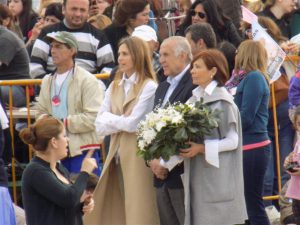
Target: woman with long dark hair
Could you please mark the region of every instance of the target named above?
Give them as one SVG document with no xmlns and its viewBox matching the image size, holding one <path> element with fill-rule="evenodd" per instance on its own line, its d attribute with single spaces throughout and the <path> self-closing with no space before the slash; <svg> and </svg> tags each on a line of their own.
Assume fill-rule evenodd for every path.
<svg viewBox="0 0 300 225">
<path fill-rule="evenodd" d="M 104 30 L 105 33 L 111 45 L 117 62 L 118 52 L 118 44 L 121 39 L 131 35 L 135 27 L 142 25 L 147 25 L 149 21 L 150 3 L 146 0 L 121 0 L 117 2 L 116 9 L 114 16 L 113 23 Z"/>
<path fill-rule="evenodd" d="M 10 9 L 6 5 L 0 4 L 0 18 L 2 21 L 2 25 L 8 29 L 14 32 L 14 33 L 18 35 L 18 37 L 22 38 L 23 36 L 19 26 L 16 25 L 14 21 L 14 17 Z"/>
<path fill-rule="evenodd" d="M 219 4 L 214 0 L 196 0 L 192 5 L 188 11 L 185 19 L 178 29 L 177 34 L 183 36 L 184 36 L 184 32 L 186 28 L 192 24 L 205 22 L 210 24 L 213 28 L 215 32 L 217 38 L 217 42 L 220 42 L 224 40 L 228 41 L 237 46 L 239 45 L 242 39 L 239 35 L 237 30 L 231 19 L 226 16 L 223 12 Z"/>
<path fill-rule="evenodd" d="M 28 33 L 34 26 L 38 19 L 38 15 L 33 11 L 32 6 L 32 0 L 11 0 L 9 3 L 9 8 L 13 14 L 15 18 L 15 20 L 19 25 L 22 31 L 23 37 L 25 44 L 28 40 Z"/>
</svg>

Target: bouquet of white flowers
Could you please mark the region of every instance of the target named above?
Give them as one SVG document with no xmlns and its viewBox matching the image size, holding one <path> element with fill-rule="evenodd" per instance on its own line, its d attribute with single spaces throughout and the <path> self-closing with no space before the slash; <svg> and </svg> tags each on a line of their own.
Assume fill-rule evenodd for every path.
<svg viewBox="0 0 300 225">
<path fill-rule="evenodd" d="M 138 142 L 138 155 L 147 161 L 149 160 L 161 158 L 167 161 L 173 156 L 179 154 L 179 149 L 185 148 L 189 147 L 185 144 L 190 141 L 199 142 L 203 141 L 205 135 L 209 135 L 213 129 L 217 127 L 217 119 L 218 111 L 213 111 L 201 100 L 192 104 L 190 103 L 184 104 L 180 103 L 176 103 L 165 108 L 157 108 L 146 116 L 146 119 L 139 123 L 137 136 Z"/>
</svg>

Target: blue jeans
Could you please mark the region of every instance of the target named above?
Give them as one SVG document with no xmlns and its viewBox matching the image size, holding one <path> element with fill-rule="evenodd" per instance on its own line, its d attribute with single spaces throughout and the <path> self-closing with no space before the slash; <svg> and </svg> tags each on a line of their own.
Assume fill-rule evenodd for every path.
<svg viewBox="0 0 300 225">
<path fill-rule="evenodd" d="M 61 161 L 64 166 L 65 167 L 67 168 L 69 172 L 75 174 L 80 172 L 82 162 L 86 155 L 88 151 L 83 151 L 81 155 L 79 155 L 72 157 L 68 157 L 62 160 Z M 94 154 L 93 152 L 92 158 L 95 158 L 97 163 L 98 168 L 97 168 L 92 172 L 98 176 L 102 175 L 101 174 L 102 168 L 102 163 L 100 157 L 100 153 L 99 149 L 95 149 Z"/>
<path fill-rule="evenodd" d="M 263 193 L 263 183 L 265 174 L 267 167 L 269 156 L 270 149 L 270 145 L 265 146 L 251 150 L 247 150 L 243 152 L 243 161 L 244 183 L 244 187 L 246 204 L 249 221 L 246 221 L 246 225 L 270 225 L 268 218 L 266 214 L 262 197 Z"/>
<path fill-rule="evenodd" d="M 26 106 L 26 96 L 24 87 L 20 86 L 14 86 L 12 87 L 13 93 L 13 106 L 16 107 L 22 107 Z M 1 91 L 0 95 L 2 100 L 4 104 L 9 104 L 9 91 L 10 87 L 8 86 L 2 86 L 4 87 L 0 87 L 0 91 Z"/>
<path fill-rule="evenodd" d="M 280 158 L 281 182 L 282 186 L 287 182 L 290 177 L 286 172 L 283 166 L 284 161 L 286 157 L 293 149 L 293 145 L 294 137 L 295 133 L 291 123 L 288 116 L 288 101 L 282 103 L 277 106 L 278 130 L 278 134 Z M 268 166 L 264 180 L 264 196 L 270 196 L 278 194 L 278 179 L 276 163 L 276 159 L 275 138 L 273 120 L 273 112 L 269 112 L 270 117 L 268 127 L 269 136 L 271 141 L 271 150 L 269 156 L 269 162 Z M 273 204 L 272 201 L 265 201 L 265 206 L 274 205 L 278 208 L 278 203 L 276 199 Z"/>
</svg>

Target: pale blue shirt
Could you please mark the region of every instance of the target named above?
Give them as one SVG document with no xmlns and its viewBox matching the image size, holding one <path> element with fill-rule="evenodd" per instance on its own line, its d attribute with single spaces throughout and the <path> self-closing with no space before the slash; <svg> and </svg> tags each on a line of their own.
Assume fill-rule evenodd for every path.
<svg viewBox="0 0 300 225">
<path fill-rule="evenodd" d="M 59 95 L 60 100 L 60 104 L 56 106 L 52 104 L 52 115 L 56 118 L 61 119 L 67 118 L 68 114 L 68 84 L 72 74 L 68 74 L 64 82 L 60 85 L 58 85 L 56 81 L 53 82 L 51 90 L 51 103 L 52 103 L 52 99 L 56 93 L 56 95 Z M 60 89 L 61 89 L 60 93 L 58 93 Z"/>
<path fill-rule="evenodd" d="M 167 81 L 170 85 L 167 91 L 163 101 L 162 106 L 163 108 L 166 105 L 169 100 L 169 99 L 173 92 L 176 88 L 183 77 L 187 71 L 190 67 L 190 64 L 188 64 L 184 69 L 184 70 L 177 75 L 175 76 L 169 76 L 167 77 Z"/>
</svg>

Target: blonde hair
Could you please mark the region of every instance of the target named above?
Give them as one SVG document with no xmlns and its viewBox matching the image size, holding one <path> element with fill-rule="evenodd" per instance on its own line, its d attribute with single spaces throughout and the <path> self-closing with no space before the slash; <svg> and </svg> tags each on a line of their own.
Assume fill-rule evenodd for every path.
<svg viewBox="0 0 300 225">
<path fill-rule="evenodd" d="M 119 47 L 123 44 L 125 44 L 128 49 L 129 53 L 131 56 L 133 63 L 135 71 L 138 77 L 138 82 L 142 82 L 148 78 L 156 81 L 156 77 L 152 64 L 152 57 L 151 52 L 147 43 L 141 39 L 136 37 L 126 37 L 119 42 Z M 119 69 L 116 73 L 115 81 L 122 78 L 122 73 Z"/>
<path fill-rule="evenodd" d="M 98 14 L 98 15 L 93 16 L 88 19 L 88 22 L 97 28 L 101 30 L 105 29 L 108 26 L 112 24 L 112 22 L 110 18 L 102 14 Z"/>
<path fill-rule="evenodd" d="M 265 16 L 258 16 L 258 22 L 262 27 L 266 29 L 266 31 L 274 40 L 280 44 L 282 42 L 287 40 L 287 38 L 283 36 L 281 31 L 277 24 L 270 18 Z M 251 28 L 251 24 L 248 23 L 244 21 L 242 21 L 241 24 L 241 30 L 245 31 L 246 30 Z"/>
<path fill-rule="evenodd" d="M 50 4 L 55 3 L 63 3 L 63 0 L 41 0 L 40 3 L 38 11 L 38 14 L 41 16 L 45 16 L 40 14 L 42 13 L 43 9 L 46 9 Z"/>
<path fill-rule="evenodd" d="M 263 27 L 267 29 L 267 33 L 277 42 L 280 43 L 287 40 L 288 39 L 283 36 L 281 31 L 277 24 L 270 18 L 265 16 L 259 16 L 258 19 L 259 24 Z"/>
<path fill-rule="evenodd" d="M 263 2 L 259 0 L 255 1 L 244 1 L 243 5 L 252 12 L 256 14 L 257 13 L 261 12 L 264 8 L 265 6 Z"/>
<path fill-rule="evenodd" d="M 247 40 L 243 42 L 242 42 L 238 48 L 236 57 L 235 62 L 235 70 L 244 70 L 247 72 L 258 70 L 264 75 L 268 81 L 268 77 L 266 76 L 267 66 L 268 55 L 266 50 L 262 44 L 260 42 L 251 40 Z"/>
<path fill-rule="evenodd" d="M 276 1 L 277 0 L 266 0 L 264 4 L 266 9 L 266 7 L 270 7 L 274 5 L 275 5 Z"/>
</svg>

